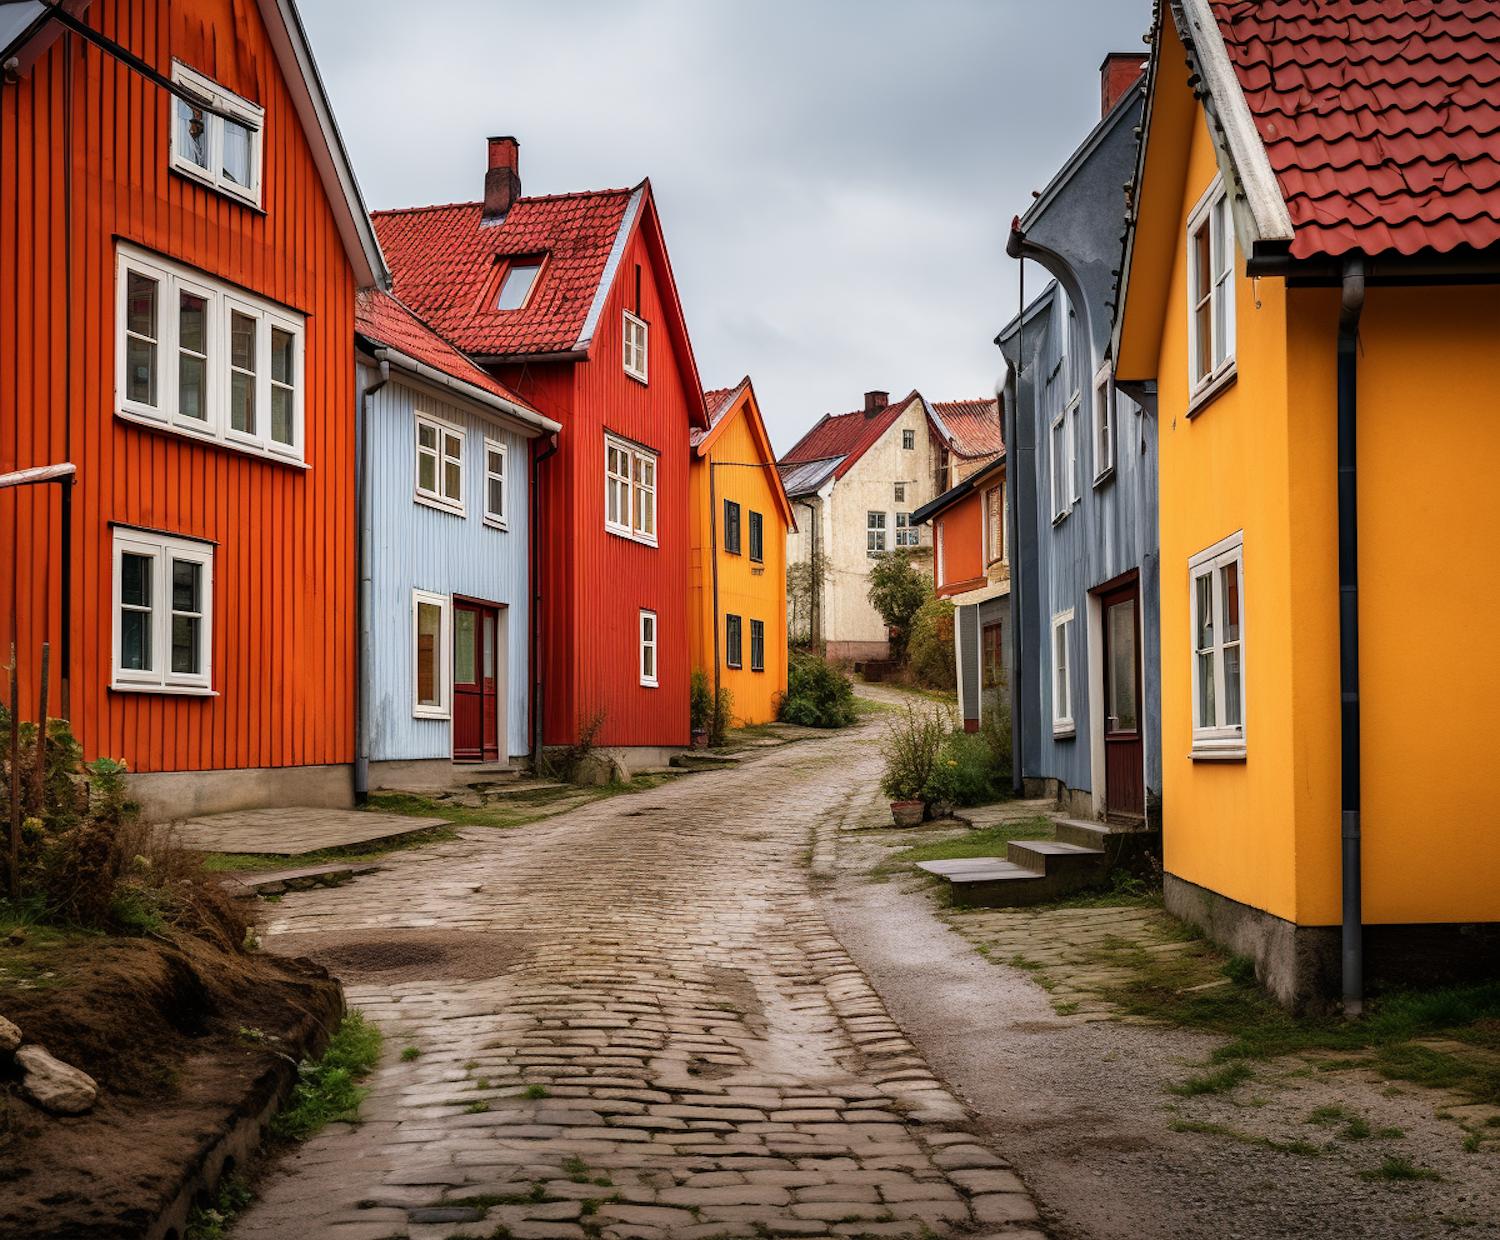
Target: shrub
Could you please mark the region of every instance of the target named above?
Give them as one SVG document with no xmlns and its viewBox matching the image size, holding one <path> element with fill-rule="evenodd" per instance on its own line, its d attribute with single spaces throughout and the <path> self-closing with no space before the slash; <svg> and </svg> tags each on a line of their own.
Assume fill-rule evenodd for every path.
<svg viewBox="0 0 1500 1240">
<path fill-rule="evenodd" d="M 959 807 L 987 804 L 997 799 L 999 779 L 989 745 L 982 734 L 956 731 L 946 737 L 923 793 L 926 799 L 946 802 Z"/>
<path fill-rule="evenodd" d="M 593 750 L 599 733 L 603 727 L 606 716 L 606 709 L 602 706 L 591 715 L 581 715 L 577 725 L 577 739 L 573 745 L 543 751 L 541 758 L 542 773 L 551 778 L 563 781 L 573 781 L 581 764 Z"/>
<path fill-rule="evenodd" d="M 998 785 L 1009 785 L 1013 774 L 1012 731 L 1009 697 L 1006 683 L 1003 679 L 998 688 L 981 692 L 981 724 L 979 734 L 988 746 Z"/>
<path fill-rule="evenodd" d="M 956 688 L 956 657 L 954 643 L 955 609 L 950 601 L 933 596 L 929 590 L 928 597 L 912 618 L 910 640 L 906 653 L 908 670 L 913 680 L 924 687 L 950 691 Z"/>
<path fill-rule="evenodd" d="M 720 686 L 709 721 L 709 733 L 708 740 L 710 747 L 720 747 L 725 744 L 728 731 L 733 723 L 733 693 L 727 686 Z"/>
<path fill-rule="evenodd" d="M 938 762 L 947 729 L 946 721 L 938 711 L 919 711 L 908 704 L 901 719 L 892 726 L 882 747 L 885 767 L 880 786 L 890 801 L 908 801 L 922 798 Z"/>
<path fill-rule="evenodd" d="M 304 1059 L 298 1066 L 298 1079 L 287 1108 L 275 1117 L 271 1126 L 276 1135 L 304 1141 L 330 1121 L 355 1112 L 368 1091 L 356 1084 L 374 1069 L 379 1058 L 382 1039 L 379 1028 L 366 1022 L 361 1012 L 353 1011 L 346 1014 L 322 1057 L 316 1062 Z"/>
<path fill-rule="evenodd" d="M 783 722 L 818 728 L 840 728 L 852 725 L 856 718 L 853 689 L 849 679 L 826 659 L 812 653 L 793 651 L 789 657 L 787 691 L 778 699 L 777 718 Z"/>
<path fill-rule="evenodd" d="M 690 725 L 693 731 L 708 728 L 714 704 L 710 681 L 705 671 L 701 668 L 695 668 L 691 674 L 690 691 Z"/>
<path fill-rule="evenodd" d="M 867 598 L 890 629 L 892 656 L 899 659 L 904 656 L 913 633 L 914 618 L 927 600 L 932 597 L 932 579 L 912 564 L 909 553 L 897 551 L 878 556 L 870 572 Z"/>
</svg>

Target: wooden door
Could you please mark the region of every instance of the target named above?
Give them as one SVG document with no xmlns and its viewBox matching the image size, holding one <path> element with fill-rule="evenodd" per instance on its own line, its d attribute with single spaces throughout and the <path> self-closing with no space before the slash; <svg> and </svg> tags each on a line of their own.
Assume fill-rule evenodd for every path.
<svg viewBox="0 0 1500 1240">
<path fill-rule="evenodd" d="M 1141 729 L 1140 636 L 1138 582 L 1101 595 L 1104 636 L 1104 674 L 1106 786 L 1105 813 L 1126 818 L 1144 818 L 1145 811 L 1142 733 Z"/>
<path fill-rule="evenodd" d="M 497 666 L 500 653 L 497 648 L 498 630 L 498 609 L 455 599 L 453 616 L 453 673 L 454 695 L 453 720 L 453 757 L 455 761 L 493 761 L 499 759 Z"/>
</svg>

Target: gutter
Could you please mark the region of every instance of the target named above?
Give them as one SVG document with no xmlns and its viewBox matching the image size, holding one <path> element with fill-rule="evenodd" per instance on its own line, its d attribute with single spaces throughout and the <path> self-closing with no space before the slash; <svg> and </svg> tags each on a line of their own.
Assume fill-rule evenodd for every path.
<svg viewBox="0 0 1500 1240">
<path fill-rule="evenodd" d="M 355 804 L 364 805 L 369 799 L 369 763 L 371 732 L 371 703 L 373 596 L 373 500 L 371 482 L 371 397 L 389 382 L 390 363 L 382 358 L 379 362 L 380 380 L 363 391 L 360 401 L 358 435 L 358 469 L 356 481 L 357 533 L 357 671 L 356 752 L 354 776 Z"/>
<path fill-rule="evenodd" d="M 393 364 L 401 369 L 454 392 L 469 400 L 499 411 L 520 422 L 535 435 L 556 434 L 562 429 L 560 424 L 526 407 L 500 397 L 477 386 L 455 378 L 438 369 L 389 347 L 377 347 L 374 351 L 375 357 L 384 364 Z"/>
<path fill-rule="evenodd" d="M 1342 295 L 1337 341 L 1337 420 L 1341 737 L 1342 988 L 1345 1017 L 1354 1018 L 1362 1013 L 1363 981 L 1360 724 L 1356 458 L 1358 329 L 1365 296 L 1364 260 L 1360 254 L 1344 257 Z"/>
</svg>

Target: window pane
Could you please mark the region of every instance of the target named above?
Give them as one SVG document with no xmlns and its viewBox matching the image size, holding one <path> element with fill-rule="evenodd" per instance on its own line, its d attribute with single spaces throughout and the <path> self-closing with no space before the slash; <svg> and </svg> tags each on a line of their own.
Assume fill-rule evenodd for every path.
<svg viewBox="0 0 1500 1240">
<path fill-rule="evenodd" d="M 427 425 L 419 424 L 418 429 L 418 442 L 421 447 L 436 450 L 437 444 L 437 433 L 435 429 Z"/>
<path fill-rule="evenodd" d="M 201 566 L 198 562 L 173 559 L 172 565 L 172 609 L 176 612 L 201 613 L 200 598 Z"/>
<path fill-rule="evenodd" d="M 454 683 L 467 685 L 476 683 L 476 638 L 477 634 L 476 613 L 466 609 L 454 609 Z"/>
<path fill-rule="evenodd" d="M 1224 726 L 1238 726 L 1242 723 L 1241 714 L 1240 669 L 1240 649 L 1238 645 L 1230 645 L 1223 648 L 1223 667 L 1225 683 Z"/>
<path fill-rule="evenodd" d="M 1214 677 L 1215 657 L 1212 651 L 1198 654 L 1199 687 L 1198 702 L 1198 726 L 1206 728 L 1217 726 Z"/>
<path fill-rule="evenodd" d="M 206 171 L 210 168 L 208 121 L 207 115 L 201 110 L 192 106 L 179 98 L 175 102 L 177 131 L 176 144 L 178 155 Z"/>
<path fill-rule="evenodd" d="M 195 616 L 173 615 L 172 623 L 171 669 L 173 673 L 192 674 L 199 674 L 199 634 L 201 619 Z"/>
<path fill-rule="evenodd" d="M 1112 731 L 1134 731 L 1137 727 L 1136 684 L 1137 659 L 1134 602 L 1126 601 L 1110 606 L 1108 617 L 1108 633 L 1110 664 L 1108 687 L 1110 699 L 1106 709 Z"/>
<path fill-rule="evenodd" d="M 444 439 L 444 451 L 446 456 L 457 460 L 462 458 L 462 440 L 456 436 L 445 434 Z"/>
<path fill-rule="evenodd" d="M 1238 642 L 1240 634 L 1238 562 L 1224 566 L 1220 570 L 1223 635 L 1223 642 Z"/>
<path fill-rule="evenodd" d="M 504 454 L 494 450 L 488 450 L 487 454 L 488 462 L 488 472 L 493 475 L 504 476 Z"/>
<path fill-rule="evenodd" d="M 421 491 L 436 493 L 436 458 L 432 453 L 418 451 L 418 486 Z"/>
<path fill-rule="evenodd" d="M 256 320 L 250 316 L 236 312 L 232 313 L 231 343 L 231 364 L 240 369 L 253 372 L 256 368 L 255 358 Z"/>
<path fill-rule="evenodd" d="M 498 296 L 497 309 L 503 311 L 521 308 L 529 293 L 539 271 L 539 264 L 512 266 L 506 273 Z"/>
<path fill-rule="evenodd" d="M 655 653 L 654 646 L 647 645 L 642 648 L 642 667 L 643 675 L 648 679 L 654 679 L 656 675 L 654 657 Z"/>
<path fill-rule="evenodd" d="M 207 302 L 205 298 L 184 291 L 180 293 L 179 345 L 183 350 L 202 355 L 206 354 L 205 335 Z"/>
<path fill-rule="evenodd" d="M 1206 222 L 1194 238 L 1194 319 L 1196 362 L 1194 373 L 1195 380 L 1203 380 L 1212 370 L 1211 307 L 1209 295 L 1211 278 L 1210 271 L 1210 229 Z"/>
<path fill-rule="evenodd" d="M 608 478 L 607 483 L 607 521 L 612 524 L 620 525 L 620 496 L 621 484 L 614 478 Z"/>
<path fill-rule="evenodd" d="M 231 317 L 231 393 L 230 424 L 233 429 L 254 435 L 256 429 L 256 398 L 254 372 L 256 367 L 256 319 L 234 311 Z"/>
<path fill-rule="evenodd" d="M 123 606 L 149 608 L 151 604 L 151 580 L 152 558 L 123 552 L 122 557 L 122 569 L 121 600 Z"/>
<path fill-rule="evenodd" d="M 271 435 L 274 440 L 283 444 L 292 445 L 294 436 L 293 394 L 290 389 L 272 384 L 271 393 Z"/>
<path fill-rule="evenodd" d="M 251 138 L 249 129 L 235 122 L 226 120 L 223 123 L 224 139 L 223 176 L 237 185 L 247 188 L 251 187 L 250 156 Z"/>
<path fill-rule="evenodd" d="M 491 476 L 488 480 L 488 504 L 487 511 L 490 515 L 498 518 L 504 516 L 503 503 L 503 480 Z"/>
<path fill-rule="evenodd" d="M 436 604 L 419 602 L 417 609 L 417 694 L 419 705 L 440 706 L 441 681 L 439 672 L 441 651 L 441 623 L 442 609 Z"/>
<path fill-rule="evenodd" d="M 493 680 L 495 675 L 494 668 L 495 623 L 493 615 L 485 615 L 483 629 L 483 675 L 486 680 Z"/>
<path fill-rule="evenodd" d="M 294 382 L 295 364 L 295 337 L 293 333 L 274 327 L 271 331 L 271 377 L 274 382 L 292 387 Z"/>
<path fill-rule="evenodd" d="M 451 460 L 444 460 L 444 493 L 446 498 L 457 501 L 461 499 L 461 467 L 458 462 Z"/>
<path fill-rule="evenodd" d="M 124 610 L 121 614 L 121 668 L 133 670 L 151 670 L 151 612 Z"/>
<path fill-rule="evenodd" d="M 130 271 L 127 277 L 127 336 L 126 347 L 127 395 L 131 401 L 157 406 L 156 359 L 158 281 Z"/>
<path fill-rule="evenodd" d="M 1054 712 L 1055 718 L 1064 719 L 1071 717 L 1069 697 L 1066 632 L 1066 623 L 1054 626 L 1054 657 L 1056 673 Z"/>
<path fill-rule="evenodd" d="M 1214 644 L 1212 577 L 1209 573 L 1197 578 L 1195 584 L 1196 597 L 1195 602 L 1196 629 L 1195 638 L 1195 650 L 1210 650 Z"/>
<path fill-rule="evenodd" d="M 156 345 L 132 337 L 127 337 L 126 353 L 128 398 L 135 402 L 156 406 Z"/>
</svg>

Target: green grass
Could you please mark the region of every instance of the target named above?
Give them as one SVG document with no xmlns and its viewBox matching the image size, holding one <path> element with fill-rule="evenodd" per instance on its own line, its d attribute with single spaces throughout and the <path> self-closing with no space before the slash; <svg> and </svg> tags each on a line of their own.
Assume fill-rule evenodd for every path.
<svg viewBox="0 0 1500 1240">
<path fill-rule="evenodd" d="M 1004 858 L 1008 841 L 1052 838 L 1052 825 L 1049 819 L 1038 817 L 976 830 L 970 830 L 959 836 L 894 849 L 874 870 L 875 875 L 887 875 L 905 867 L 932 860 L 996 856 Z"/>
<path fill-rule="evenodd" d="M 332 863 L 360 863 L 374 861 L 390 853 L 421 847 L 456 838 L 456 833 L 451 827 L 435 827 L 425 830 L 382 840 L 369 841 L 293 855 L 209 853 L 204 858 L 205 869 L 217 872 L 248 871 L 269 871 Z"/>
<path fill-rule="evenodd" d="M 322 1057 L 316 1063 L 305 1059 L 298 1066 L 298 1080 L 287 1106 L 272 1122 L 272 1130 L 276 1135 L 305 1141 L 331 1120 L 356 1118 L 358 1106 L 368 1091 L 356 1084 L 372 1071 L 378 1061 L 382 1038 L 378 1028 L 366 1022 L 361 1012 L 351 1011 L 345 1015 Z"/>
<path fill-rule="evenodd" d="M 551 1096 L 544 1085 L 533 1083 L 535 1084 L 528 1085 L 520 1096 L 526 1099 L 541 1099 Z"/>
<path fill-rule="evenodd" d="M 1165 1091 L 1180 1096 L 1189 1097 L 1230 1092 L 1252 1076 L 1252 1070 L 1246 1062 L 1239 1061 L 1213 1072 L 1189 1078 L 1181 1083 L 1167 1086 Z"/>
<path fill-rule="evenodd" d="M 864 697 L 856 693 L 854 701 L 854 710 L 857 716 L 872 716 L 884 714 L 897 714 L 901 712 L 901 707 L 896 704 Z"/>
<path fill-rule="evenodd" d="M 185 1230 L 185 1240 L 222 1240 L 229 1235 L 234 1218 L 249 1204 L 252 1194 L 241 1178 L 230 1176 L 222 1180 L 212 1195 L 212 1203 L 207 1206 L 195 1203 L 190 1207 Z"/>
<path fill-rule="evenodd" d="M 417 1059 L 421 1053 L 420 1048 L 416 1046 L 407 1046 L 401 1053 L 400 1057 L 402 1062 L 410 1062 Z"/>
<path fill-rule="evenodd" d="M 1398 1157 L 1387 1157 L 1379 1168 L 1359 1171 L 1358 1175 L 1363 1179 L 1374 1181 L 1435 1181 L 1443 1179 L 1441 1174 L 1434 1170 L 1415 1166 L 1410 1160 Z"/>
<path fill-rule="evenodd" d="M 1266 1137 L 1257 1137 L 1222 1124 L 1174 1119 L 1169 1126 L 1173 1131 L 1222 1136 L 1247 1144 L 1259 1146 L 1276 1152 L 1291 1153 L 1308 1157 L 1318 1157 L 1321 1152 L 1315 1145 L 1301 1141 L 1282 1142 Z"/>
</svg>

